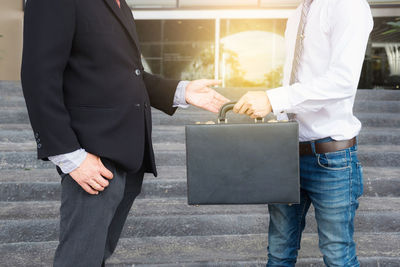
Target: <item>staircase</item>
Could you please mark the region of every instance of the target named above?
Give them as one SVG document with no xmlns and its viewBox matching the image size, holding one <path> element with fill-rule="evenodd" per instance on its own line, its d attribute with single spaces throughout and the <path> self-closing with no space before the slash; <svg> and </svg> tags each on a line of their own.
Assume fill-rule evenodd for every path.
<svg viewBox="0 0 400 267">
<path fill-rule="evenodd" d="M 135 203 L 126 224 L 117 251 L 109 260 L 107 266 L 169 266 L 185 266 L 189 267 L 206 266 L 263 266 L 267 259 L 268 210 L 266 205 L 242 206 L 207 206 L 195 207 L 186 205 L 186 184 L 184 124 L 215 119 L 213 114 L 191 108 L 187 110 L 179 110 L 174 117 L 169 117 L 158 111 L 153 112 L 154 131 L 153 135 L 159 172 L 159 179 L 146 174 L 142 193 Z M 0 82 L 0 266 L 8 267 L 29 266 L 51 266 L 53 255 L 57 245 L 60 198 L 60 179 L 52 164 L 36 160 L 35 145 L 19 83 L 11 82 Z M 364 195 L 361 199 L 355 223 L 355 237 L 357 241 L 359 258 L 363 266 L 400 266 L 400 91 L 370 90 L 360 90 L 356 101 L 355 112 L 364 125 L 360 138 L 360 159 L 364 166 Z M 307 218 L 307 223 L 297 266 L 323 266 L 319 249 L 313 210 L 311 209 Z"/>
</svg>

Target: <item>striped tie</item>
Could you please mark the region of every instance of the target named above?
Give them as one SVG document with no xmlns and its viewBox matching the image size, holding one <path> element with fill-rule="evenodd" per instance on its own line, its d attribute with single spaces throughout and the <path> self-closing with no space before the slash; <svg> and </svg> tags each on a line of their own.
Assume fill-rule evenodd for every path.
<svg viewBox="0 0 400 267">
<path fill-rule="evenodd" d="M 290 80 L 290 85 L 294 84 L 294 83 L 298 82 L 298 70 L 303 50 L 303 46 L 304 32 L 310 7 L 313 0 L 304 0 L 302 10 L 300 22 L 298 29 L 294 56 L 292 66 L 292 70 Z"/>
</svg>

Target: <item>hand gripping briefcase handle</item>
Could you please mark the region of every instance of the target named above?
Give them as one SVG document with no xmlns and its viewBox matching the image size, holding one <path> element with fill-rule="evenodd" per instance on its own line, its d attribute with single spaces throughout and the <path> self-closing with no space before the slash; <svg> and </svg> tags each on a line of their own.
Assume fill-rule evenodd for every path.
<svg viewBox="0 0 400 267">
<path fill-rule="evenodd" d="M 235 102 L 229 102 L 223 105 L 220 110 L 218 117 L 218 123 L 228 123 L 228 121 L 226 117 L 227 112 L 233 110 L 233 109 L 237 102 L 233 101 Z M 262 122 L 264 122 L 264 118 L 256 118 L 255 121 L 255 123 Z"/>
</svg>

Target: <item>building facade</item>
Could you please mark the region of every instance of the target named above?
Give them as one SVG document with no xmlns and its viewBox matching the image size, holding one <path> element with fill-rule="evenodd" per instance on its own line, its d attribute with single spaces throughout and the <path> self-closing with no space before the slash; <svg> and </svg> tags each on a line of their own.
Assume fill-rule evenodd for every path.
<svg viewBox="0 0 400 267">
<path fill-rule="evenodd" d="M 148 71 L 170 78 L 181 79 L 212 78 L 222 79 L 224 87 L 235 88 L 243 87 L 248 88 L 254 87 L 271 88 L 281 85 L 283 64 L 285 59 L 284 42 L 284 33 L 287 19 L 301 1 L 297 0 L 126 0 L 135 17 L 143 55 L 143 61 Z M 372 9 L 375 25 L 369 42 L 359 87 L 368 89 L 377 88 L 399 89 L 400 85 L 400 1 L 387 1 L 369 0 Z M 19 66 L 22 42 L 22 3 L 15 0 L 3 0 L 0 4 L 1 23 L 0 32 L 0 80 L 14 80 L 19 78 Z"/>
<path fill-rule="evenodd" d="M 203 77 L 221 79 L 226 87 L 255 87 L 272 88 L 280 85 L 282 78 L 282 70 L 285 58 L 284 43 L 284 33 L 287 19 L 301 1 L 295 0 L 127 0 L 137 21 L 137 28 L 141 42 L 144 62 L 148 71 L 172 78 L 181 79 L 194 79 Z M 359 87 L 364 88 L 382 88 L 399 89 L 400 83 L 400 1 L 369 1 L 372 8 L 375 25 L 369 42 Z"/>
</svg>

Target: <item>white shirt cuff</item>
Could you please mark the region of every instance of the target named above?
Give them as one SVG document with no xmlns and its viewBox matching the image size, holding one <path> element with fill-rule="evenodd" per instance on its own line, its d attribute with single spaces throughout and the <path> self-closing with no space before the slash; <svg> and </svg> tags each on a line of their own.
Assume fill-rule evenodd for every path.
<svg viewBox="0 0 400 267">
<path fill-rule="evenodd" d="M 175 94 L 174 98 L 173 107 L 186 108 L 190 107 L 189 106 L 186 101 L 186 88 L 190 82 L 188 81 L 180 81 L 178 84 Z"/>
<path fill-rule="evenodd" d="M 274 115 L 279 116 L 280 114 L 288 112 L 290 105 L 288 90 L 288 87 L 280 87 L 275 89 L 267 90 L 266 92 L 268 97 L 271 104 Z"/>
<path fill-rule="evenodd" d="M 73 152 L 49 157 L 49 160 L 59 167 L 63 173 L 67 174 L 70 173 L 79 167 L 86 158 L 87 154 L 87 153 L 84 149 L 80 149 Z"/>
</svg>

